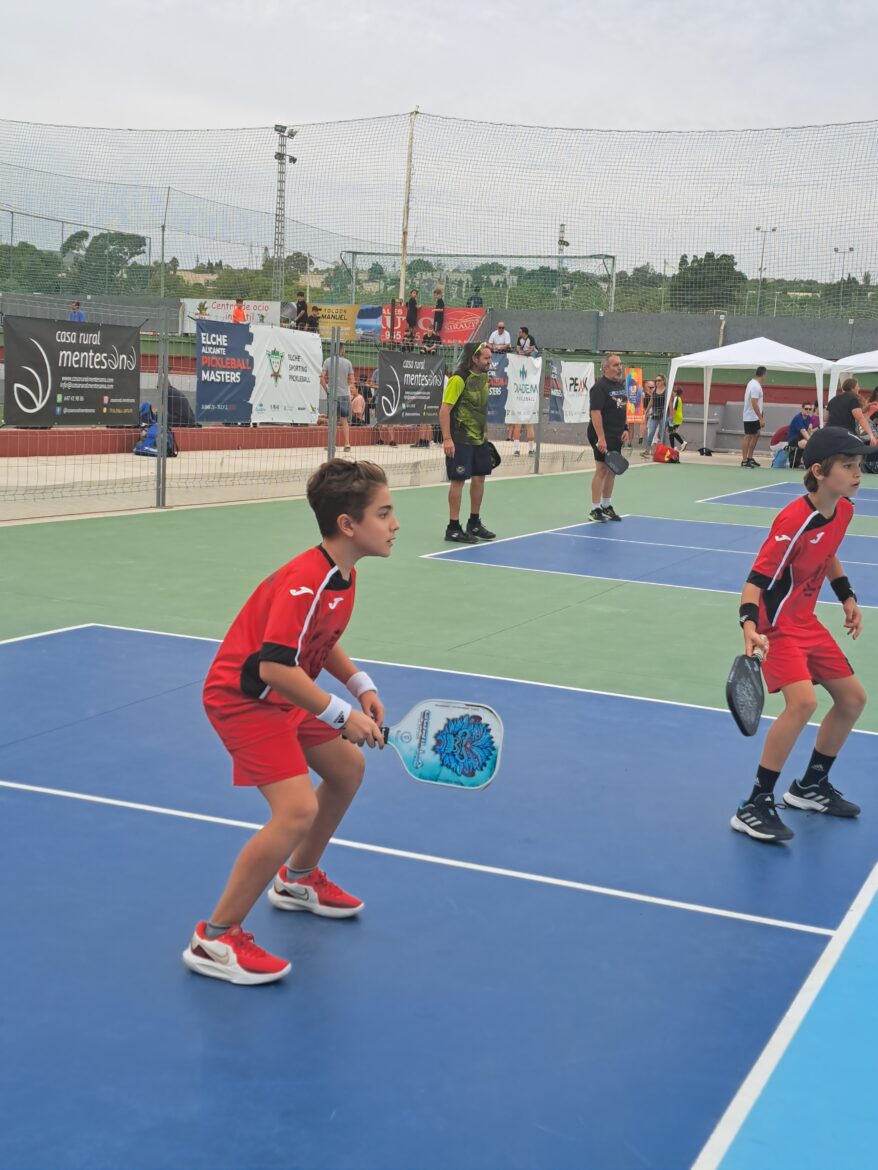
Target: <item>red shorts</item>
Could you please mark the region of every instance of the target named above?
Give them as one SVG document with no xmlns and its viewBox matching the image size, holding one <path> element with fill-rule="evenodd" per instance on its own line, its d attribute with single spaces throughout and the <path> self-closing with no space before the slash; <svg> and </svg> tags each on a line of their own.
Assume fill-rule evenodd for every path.
<svg viewBox="0 0 878 1170">
<path fill-rule="evenodd" d="M 233 760 L 233 783 L 237 786 L 261 786 L 308 773 L 305 750 L 328 742 L 341 736 L 339 731 L 312 715 L 286 712 L 273 714 L 267 718 L 254 717 L 245 722 L 239 718 L 225 719 L 215 710 L 206 708 L 210 721 Z"/>
<path fill-rule="evenodd" d="M 803 681 L 811 681 L 815 683 L 852 676 L 854 672 L 849 662 L 829 632 L 815 619 L 813 623 L 800 627 L 796 633 L 769 633 L 769 653 L 763 666 L 763 676 L 769 692 L 775 693 L 790 684 Z"/>
</svg>

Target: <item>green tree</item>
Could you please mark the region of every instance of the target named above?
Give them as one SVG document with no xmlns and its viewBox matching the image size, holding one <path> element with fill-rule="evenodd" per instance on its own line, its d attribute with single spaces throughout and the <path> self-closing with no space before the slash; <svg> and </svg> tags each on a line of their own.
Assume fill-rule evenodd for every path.
<svg viewBox="0 0 878 1170">
<path fill-rule="evenodd" d="M 731 309 L 735 306 L 739 291 L 747 280 L 746 275 L 738 270 L 734 255 L 706 252 L 703 257 L 693 255 L 691 260 L 685 255 L 681 256 L 677 271 L 670 279 L 668 289 L 669 307 L 677 311 L 706 312 L 715 309 Z"/>
</svg>

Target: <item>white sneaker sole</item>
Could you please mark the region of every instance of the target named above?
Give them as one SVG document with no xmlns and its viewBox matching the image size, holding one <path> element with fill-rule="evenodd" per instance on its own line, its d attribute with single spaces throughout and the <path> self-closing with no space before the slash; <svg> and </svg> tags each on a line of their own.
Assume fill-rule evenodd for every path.
<svg viewBox="0 0 878 1170">
<path fill-rule="evenodd" d="M 279 892 L 273 883 L 267 894 L 269 902 L 276 908 L 288 912 L 303 911 L 329 918 L 347 918 L 352 917 L 360 913 L 364 906 L 362 902 L 354 908 L 325 907 L 312 902 L 299 900 L 290 895 Z"/>
<path fill-rule="evenodd" d="M 777 841 L 783 844 L 783 840 L 773 834 L 761 833 L 749 826 L 735 815 L 731 818 L 730 825 L 736 831 L 741 832 L 755 839 L 759 840 L 772 842 Z"/>
<path fill-rule="evenodd" d="M 202 958 L 194 953 L 189 945 L 182 955 L 184 963 L 192 972 L 211 978 L 218 979 L 239 985 L 258 985 L 276 981 L 286 976 L 291 971 L 291 964 L 287 964 L 280 972 L 260 974 L 246 971 L 238 966 L 225 966 Z"/>
<path fill-rule="evenodd" d="M 827 811 L 825 805 L 811 799 L 794 795 L 788 792 L 783 797 L 784 804 L 788 806 L 803 810 L 824 813 Z"/>
</svg>

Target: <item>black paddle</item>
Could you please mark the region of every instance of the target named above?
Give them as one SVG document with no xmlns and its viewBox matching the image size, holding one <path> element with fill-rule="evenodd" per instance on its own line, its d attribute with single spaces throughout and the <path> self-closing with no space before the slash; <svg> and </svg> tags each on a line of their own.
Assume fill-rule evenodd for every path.
<svg viewBox="0 0 878 1170">
<path fill-rule="evenodd" d="M 761 672 L 762 654 L 758 649 L 752 656 L 740 655 L 734 660 L 726 685 L 726 700 L 730 711 L 740 731 L 746 736 L 753 736 L 758 729 L 764 706 L 764 690 Z"/>
<path fill-rule="evenodd" d="M 622 475 L 629 469 L 629 462 L 620 452 L 614 451 L 608 451 L 605 457 L 605 463 L 609 470 L 615 475 Z"/>
</svg>

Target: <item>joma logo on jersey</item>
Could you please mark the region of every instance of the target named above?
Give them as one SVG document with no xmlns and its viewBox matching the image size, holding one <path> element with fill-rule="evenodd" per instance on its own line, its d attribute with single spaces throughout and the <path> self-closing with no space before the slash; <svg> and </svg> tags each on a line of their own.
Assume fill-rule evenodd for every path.
<svg viewBox="0 0 878 1170">
<path fill-rule="evenodd" d="M 809 543 L 813 545 L 817 545 L 822 539 L 826 532 L 821 532 L 817 534 L 815 538 L 811 539 Z"/>
<path fill-rule="evenodd" d="M 328 603 L 328 608 L 333 611 L 344 599 L 341 597 L 337 597 Z"/>
</svg>

